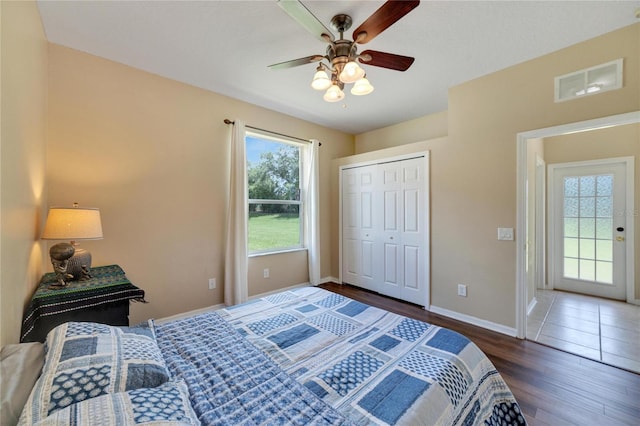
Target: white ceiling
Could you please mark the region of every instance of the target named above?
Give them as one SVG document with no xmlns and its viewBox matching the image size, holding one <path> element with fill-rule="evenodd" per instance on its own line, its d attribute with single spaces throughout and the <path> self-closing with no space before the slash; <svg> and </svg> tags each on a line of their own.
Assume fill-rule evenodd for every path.
<svg viewBox="0 0 640 426">
<path fill-rule="evenodd" d="M 273 0 L 249 1 L 177 1 L 39 1 L 38 5 L 48 40 L 140 69 L 349 133 L 356 134 L 447 109 L 447 89 L 452 86 L 637 22 L 634 13 L 640 6 L 640 1 L 424 1 L 414 10 L 359 50 L 371 49 L 415 57 L 415 62 L 409 70 L 401 72 L 363 65 L 375 90 L 371 95 L 357 97 L 347 93 L 344 101 L 333 104 L 322 101 L 322 92 L 315 92 L 309 85 L 316 63 L 283 70 L 269 70 L 267 65 L 316 54 L 324 55 L 326 46 L 293 21 Z M 302 1 L 328 28 L 331 17 L 338 13 L 351 14 L 354 24 L 348 35 L 381 5 L 384 1 Z"/>
</svg>

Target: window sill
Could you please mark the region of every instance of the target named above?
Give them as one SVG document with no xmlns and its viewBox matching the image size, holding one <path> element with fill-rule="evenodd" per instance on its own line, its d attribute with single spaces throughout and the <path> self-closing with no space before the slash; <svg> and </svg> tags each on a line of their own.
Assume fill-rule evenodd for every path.
<svg viewBox="0 0 640 426">
<path fill-rule="evenodd" d="M 248 255 L 249 258 L 256 257 L 275 255 L 290 253 L 302 251 L 307 251 L 307 248 L 303 247 L 299 247 L 301 248 L 296 248 L 286 249 L 274 251 L 262 252 L 252 253 Z"/>
</svg>

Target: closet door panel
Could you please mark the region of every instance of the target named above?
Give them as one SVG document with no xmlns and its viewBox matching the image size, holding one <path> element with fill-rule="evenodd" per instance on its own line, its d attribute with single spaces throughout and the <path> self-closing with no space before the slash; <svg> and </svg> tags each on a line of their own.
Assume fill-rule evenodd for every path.
<svg viewBox="0 0 640 426">
<path fill-rule="evenodd" d="M 397 287 L 399 283 L 398 272 L 398 246 L 395 244 L 384 243 L 384 262 L 383 260 L 384 267 L 384 286 L 390 286 Z"/>
<path fill-rule="evenodd" d="M 403 275 L 402 260 L 403 256 L 402 249 L 401 232 L 403 227 L 402 174 L 401 162 L 391 162 L 378 165 L 382 179 L 380 190 L 384 195 L 383 204 L 380 209 L 383 217 L 383 228 L 380 240 L 384 245 L 384 252 L 382 280 L 379 292 L 396 298 L 403 283 Z"/>
<path fill-rule="evenodd" d="M 401 235 L 403 256 L 402 257 L 403 281 L 397 297 L 403 300 L 411 301 L 422 305 L 425 298 L 425 294 L 428 290 L 426 283 L 427 279 L 425 266 L 428 262 L 425 248 L 426 226 L 426 195 L 424 158 L 417 158 L 403 161 L 401 166 L 403 179 L 402 185 L 403 191 L 403 226 Z"/>
<path fill-rule="evenodd" d="M 416 291 L 420 289 L 420 281 L 419 281 L 421 274 L 419 273 L 420 267 L 420 251 L 419 247 L 406 245 L 404 247 L 404 287 Z"/>
<path fill-rule="evenodd" d="M 374 214 L 376 167 L 372 166 L 343 170 L 342 175 L 343 223 L 342 227 L 343 235 L 343 255 L 342 278 L 343 282 L 376 291 L 376 286 L 374 280 L 376 263 L 375 258 L 376 254 L 375 245 L 376 226 Z"/>
</svg>

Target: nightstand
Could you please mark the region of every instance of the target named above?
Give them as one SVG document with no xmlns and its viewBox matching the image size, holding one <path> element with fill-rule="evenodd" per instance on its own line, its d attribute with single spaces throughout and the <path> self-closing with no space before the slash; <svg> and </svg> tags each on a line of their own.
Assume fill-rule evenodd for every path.
<svg viewBox="0 0 640 426">
<path fill-rule="evenodd" d="M 92 278 L 88 279 L 69 282 L 68 286 L 63 288 L 49 288 L 49 285 L 56 282 L 55 273 L 48 273 L 43 276 L 24 314 L 21 335 L 21 342 L 44 341 L 48 332 L 59 324 L 70 321 L 96 322 L 112 325 L 129 325 L 128 317 L 129 313 L 129 301 L 137 301 L 144 302 L 144 291 L 131 283 L 120 266 L 116 265 L 110 265 L 91 268 Z"/>
</svg>

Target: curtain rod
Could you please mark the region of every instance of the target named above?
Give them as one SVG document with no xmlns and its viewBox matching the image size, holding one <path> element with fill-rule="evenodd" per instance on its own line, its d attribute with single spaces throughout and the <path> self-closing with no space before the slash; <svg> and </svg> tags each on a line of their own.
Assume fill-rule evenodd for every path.
<svg viewBox="0 0 640 426">
<path fill-rule="evenodd" d="M 311 143 L 311 141 L 309 140 L 276 132 L 256 127 L 248 125 L 245 125 L 245 127 L 255 130 L 256 130 L 268 133 L 279 136 L 297 140 L 302 141 L 307 143 Z M 225 118 L 224 120 L 223 120 L 225 124 L 234 124 L 234 121 Z M 319 146 L 322 146 L 322 143 L 319 143 Z"/>
</svg>

